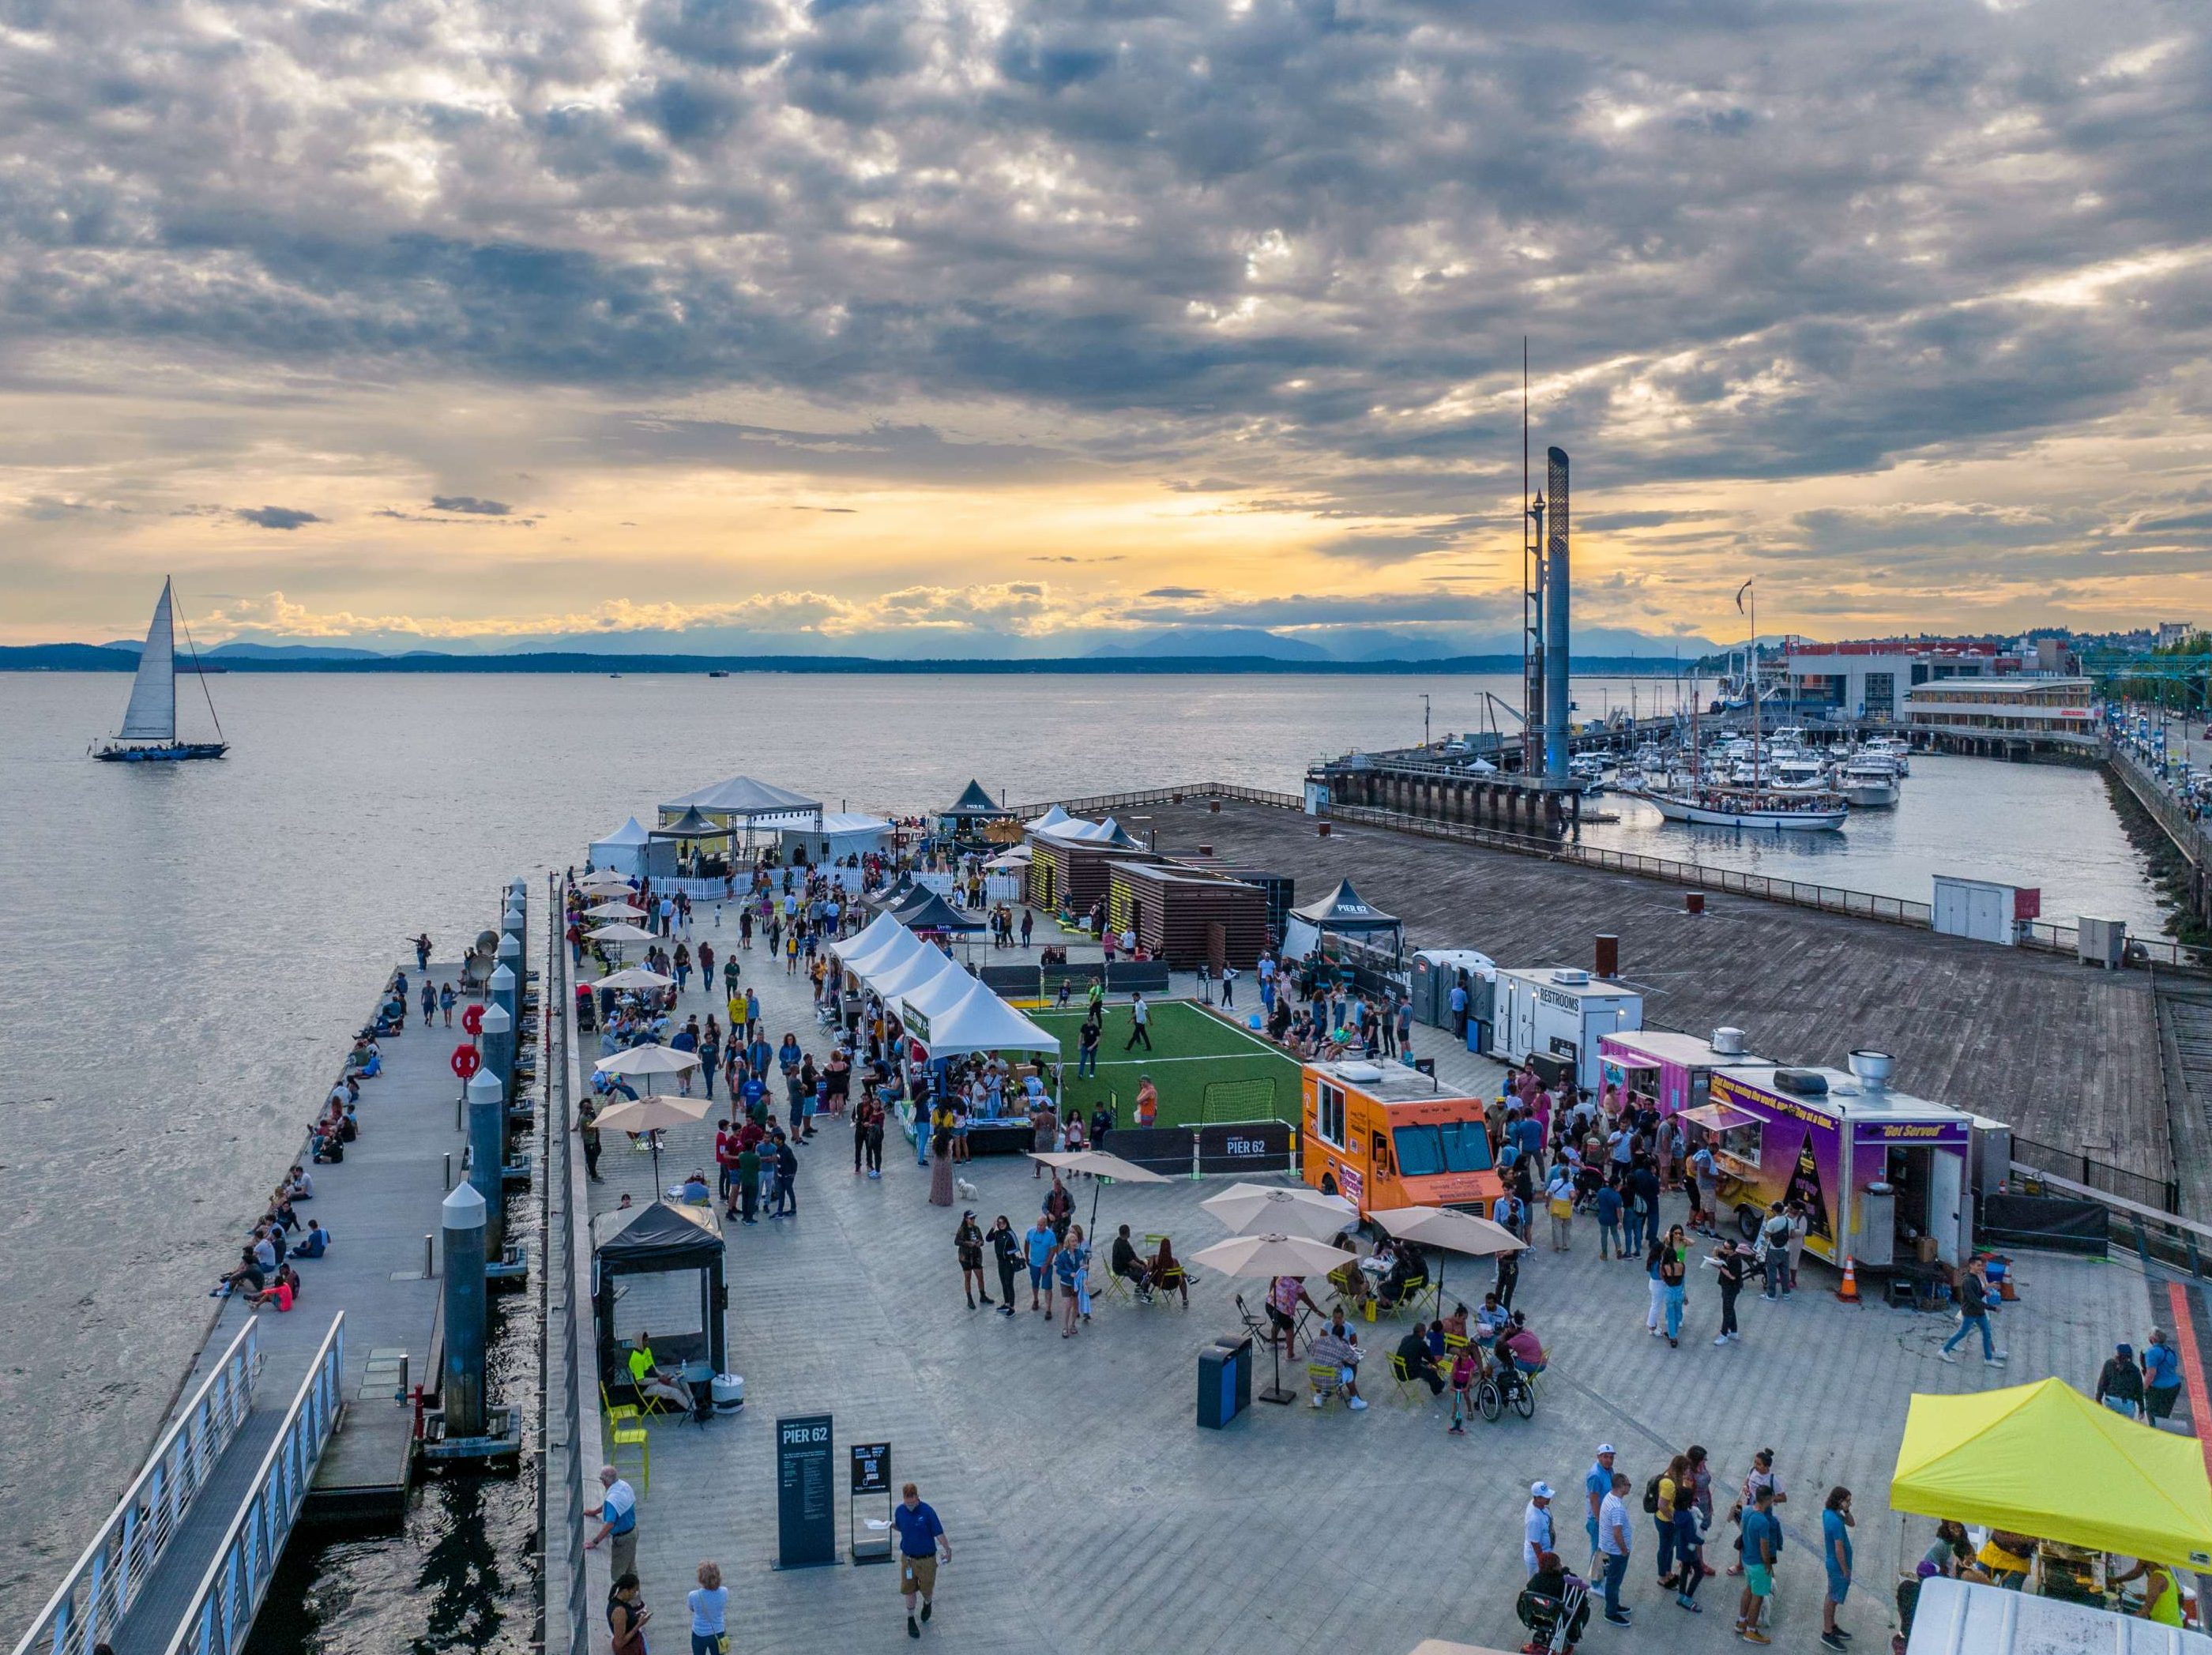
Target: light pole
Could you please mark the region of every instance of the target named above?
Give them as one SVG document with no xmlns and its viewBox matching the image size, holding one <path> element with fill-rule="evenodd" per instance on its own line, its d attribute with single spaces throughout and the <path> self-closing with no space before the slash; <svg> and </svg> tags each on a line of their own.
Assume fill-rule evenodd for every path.
<svg viewBox="0 0 2212 1655">
<path fill-rule="evenodd" d="M 1419 697 L 1424 704 L 1424 733 L 1423 746 L 1425 751 L 1431 744 L 1431 698 L 1429 694 L 1424 693 Z"/>
</svg>

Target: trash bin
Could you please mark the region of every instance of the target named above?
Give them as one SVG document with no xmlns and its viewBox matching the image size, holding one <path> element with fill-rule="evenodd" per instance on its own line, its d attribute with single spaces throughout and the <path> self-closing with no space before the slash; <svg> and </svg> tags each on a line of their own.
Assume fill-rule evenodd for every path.
<svg viewBox="0 0 2212 1655">
<path fill-rule="evenodd" d="M 1480 1056 L 1488 1053 L 1488 1026 L 1483 1019 L 1471 1015 L 1468 1021 L 1466 1037 L 1466 1050 Z"/>
<path fill-rule="evenodd" d="M 744 1379 L 736 1374 L 717 1374 L 710 1381 L 710 1398 L 712 1411 L 718 1415 L 735 1415 L 742 1409 L 744 1401 Z"/>
<path fill-rule="evenodd" d="M 1197 1422 L 1201 1428 L 1221 1429 L 1249 1405 L 1251 1342 L 1248 1337 L 1218 1339 L 1200 1351 Z"/>
</svg>

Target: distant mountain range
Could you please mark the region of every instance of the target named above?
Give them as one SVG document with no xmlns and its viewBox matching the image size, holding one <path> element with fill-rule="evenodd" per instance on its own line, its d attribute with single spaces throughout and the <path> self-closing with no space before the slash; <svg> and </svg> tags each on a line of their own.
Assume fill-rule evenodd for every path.
<svg viewBox="0 0 2212 1655">
<path fill-rule="evenodd" d="M 711 671 L 812 672 L 1207 672 L 1491 673 L 1519 672 L 1519 652 L 1494 638 L 1437 638 L 1345 626 L 1326 630 L 1327 642 L 1250 628 L 1178 628 L 1129 641 L 1103 642 L 1064 655 L 1004 653 L 909 656 L 902 640 L 866 639 L 854 654 L 795 653 L 788 638 L 713 637 L 718 649 L 668 633 L 521 641 L 494 649 L 364 646 L 239 640 L 201 652 L 202 660 L 227 672 L 684 672 Z M 1591 629 L 1573 663 L 1578 673 L 1670 674 L 1715 648 L 1704 638 L 1661 639 L 1617 629 Z M 76 643 L 0 647 L 0 671 L 127 671 L 134 668 L 140 644 L 117 640 L 102 645 Z M 868 646 L 893 646 L 888 654 L 864 653 Z M 1007 640 L 1032 650 L 1035 642 Z"/>
</svg>

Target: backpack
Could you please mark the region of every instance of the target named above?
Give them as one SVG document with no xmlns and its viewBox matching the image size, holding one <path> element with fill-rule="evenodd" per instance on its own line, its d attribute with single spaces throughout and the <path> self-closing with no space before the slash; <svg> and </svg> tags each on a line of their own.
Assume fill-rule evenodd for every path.
<svg viewBox="0 0 2212 1655">
<path fill-rule="evenodd" d="M 1647 1482 L 1642 1499 L 1642 1508 L 1645 1513 L 1656 1515 L 1659 1508 L 1659 1488 L 1662 1474 L 1655 1474 Z"/>
</svg>

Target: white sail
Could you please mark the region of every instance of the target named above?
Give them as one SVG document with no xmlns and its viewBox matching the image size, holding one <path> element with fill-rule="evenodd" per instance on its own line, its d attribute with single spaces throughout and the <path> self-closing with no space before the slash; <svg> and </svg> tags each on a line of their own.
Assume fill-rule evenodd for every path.
<svg viewBox="0 0 2212 1655">
<path fill-rule="evenodd" d="M 122 739 L 173 743 L 176 738 L 175 680 L 171 588 L 166 579 L 139 660 L 120 736 Z"/>
</svg>

